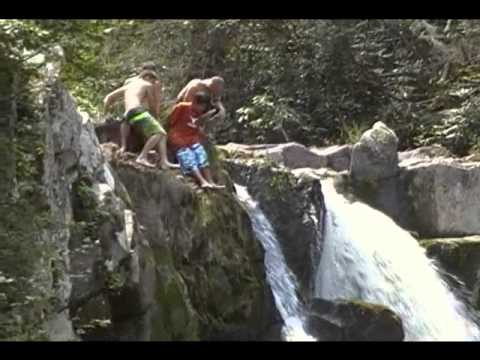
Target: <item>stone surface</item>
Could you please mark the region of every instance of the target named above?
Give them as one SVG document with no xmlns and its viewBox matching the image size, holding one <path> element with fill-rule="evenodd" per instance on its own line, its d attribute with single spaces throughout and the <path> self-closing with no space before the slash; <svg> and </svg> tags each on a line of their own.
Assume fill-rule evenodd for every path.
<svg viewBox="0 0 480 360">
<path fill-rule="evenodd" d="M 410 226 L 424 237 L 447 236 L 460 236 L 476 234 L 480 234 L 480 224 L 478 220 L 480 216 L 480 163 L 472 162 L 463 162 L 457 159 L 440 158 L 402 167 L 400 181 L 404 190 L 403 197 L 407 198 L 410 208 L 408 213 Z"/>
<path fill-rule="evenodd" d="M 350 169 L 351 154 L 353 146 L 348 144 L 346 145 L 337 145 L 331 146 L 324 148 L 310 148 L 311 151 L 318 155 L 327 159 L 327 163 L 326 166 L 334 170 L 339 172 Z"/>
<path fill-rule="evenodd" d="M 224 146 L 220 146 L 219 148 L 227 153 L 229 157 L 239 157 L 262 158 L 266 159 L 277 165 L 281 165 L 287 168 L 292 169 L 308 167 L 313 168 L 321 168 L 327 166 L 327 157 L 318 155 L 301 144 L 291 142 L 293 143 L 257 145 L 246 145 L 231 143 Z"/>
<path fill-rule="evenodd" d="M 391 310 L 381 305 L 366 303 L 365 302 L 341 300 L 333 302 L 321 299 L 315 299 L 311 302 L 309 315 L 307 318 L 307 329 L 321 341 L 400 341 L 404 340 L 404 332 L 401 319 Z"/>
<path fill-rule="evenodd" d="M 400 152 L 398 154 L 400 166 L 406 166 L 413 165 L 416 163 L 441 157 L 451 157 L 450 152 L 445 148 L 439 145 L 433 145 L 431 146 L 425 146 L 417 148 L 412 150 Z"/>
</svg>

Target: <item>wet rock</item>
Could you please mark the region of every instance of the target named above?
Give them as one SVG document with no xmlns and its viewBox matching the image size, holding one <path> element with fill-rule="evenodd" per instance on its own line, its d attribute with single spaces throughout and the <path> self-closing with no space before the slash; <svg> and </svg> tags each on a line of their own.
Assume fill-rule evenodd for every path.
<svg viewBox="0 0 480 360">
<path fill-rule="evenodd" d="M 283 251 L 287 264 L 296 276 L 299 282 L 301 295 L 307 300 L 313 295 L 314 275 L 321 252 L 325 209 L 319 174 L 312 170 L 309 175 L 301 169 L 290 171 L 284 168 L 273 167 L 267 162 L 233 159 L 224 161 L 234 181 L 240 184 L 247 185 L 249 193 L 259 204 L 274 228 Z"/>
<path fill-rule="evenodd" d="M 404 341 L 404 332 L 401 319 L 392 311 L 384 306 L 357 301 L 351 301 L 341 300 L 333 302 L 321 299 L 314 299 L 310 306 L 310 314 L 307 321 L 307 329 L 320 340 L 333 341 Z"/>
<path fill-rule="evenodd" d="M 447 273 L 453 275 L 465 285 L 468 291 L 467 298 L 477 309 L 480 308 L 480 300 L 479 296 L 480 284 L 479 280 L 480 262 L 480 236 L 469 236 L 471 237 L 457 238 L 427 239 L 419 241 L 426 250 L 428 256 L 436 260 Z M 458 282 L 449 279 L 451 284 L 461 290 Z"/>
</svg>

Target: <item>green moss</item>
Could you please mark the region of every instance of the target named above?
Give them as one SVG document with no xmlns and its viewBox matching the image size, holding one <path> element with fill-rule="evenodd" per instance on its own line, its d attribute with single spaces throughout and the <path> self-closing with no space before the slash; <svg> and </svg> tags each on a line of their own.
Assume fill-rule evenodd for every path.
<svg viewBox="0 0 480 360">
<path fill-rule="evenodd" d="M 181 277 L 172 265 L 172 257 L 169 249 L 165 248 L 154 248 L 154 255 L 157 266 L 157 286 L 155 296 L 158 304 L 157 313 L 152 320 L 153 339 L 158 340 L 198 340 L 198 324 L 196 316 L 190 303 L 186 286 Z"/>
<path fill-rule="evenodd" d="M 279 198 L 280 199 L 284 199 L 286 193 L 292 190 L 291 189 L 295 187 L 296 183 L 296 179 L 290 172 L 284 171 L 278 171 L 274 172 L 269 181 L 269 185 L 267 193 L 267 197 L 271 199 Z"/>
</svg>

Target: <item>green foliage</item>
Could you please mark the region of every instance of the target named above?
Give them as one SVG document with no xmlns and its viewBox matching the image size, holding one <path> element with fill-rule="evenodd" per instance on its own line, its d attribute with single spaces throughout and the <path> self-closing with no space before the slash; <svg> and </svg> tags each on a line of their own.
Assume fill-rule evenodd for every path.
<svg viewBox="0 0 480 360">
<path fill-rule="evenodd" d="M 237 109 L 236 113 L 239 114 L 238 123 L 244 125 L 244 127 L 250 131 L 252 138 L 261 143 L 266 142 L 271 142 L 274 137 L 275 132 L 280 132 L 284 142 L 290 140 L 285 127 L 289 123 L 297 126 L 301 126 L 299 119 L 299 114 L 287 104 L 293 100 L 285 98 L 281 98 L 275 101 L 273 97 L 266 94 L 261 94 L 253 97 L 249 106 L 245 106 Z"/>
<path fill-rule="evenodd" d="M 343 140 L 344 138 L 346 142 L 349 143 L 353 144 L 359 141 L 362 134 L 369 129 L 370 125 L 361 124 L 356 122 L 352 122 L 350 123 L 344 123 L 341 128 L 341 136 Z"/>
</svg>

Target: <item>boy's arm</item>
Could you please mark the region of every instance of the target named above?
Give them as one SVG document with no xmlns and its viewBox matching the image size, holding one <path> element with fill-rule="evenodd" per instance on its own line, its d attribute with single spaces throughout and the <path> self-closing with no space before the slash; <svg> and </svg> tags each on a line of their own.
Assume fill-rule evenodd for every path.
<svg viewBox="0 0 480 360">
<path fill-rule="evenodd" d="M 211 120 L 219 121 L 223 121 L 224 120 L 226 115 L 226 111 L 221 101 L 222 100 L 218 100 L 214 102 L 214 107 L 218 109 L 218 112 L 215 114 L 214 115 Z"/>
<path fill-rule="evenodd" d="M 218 120 L 223 120 L 225 116 L 225 110 L 221 102 L 219 101 L 214 104 L 214 108 L 203 114 L 197 119 L 196 123 L 200 126 L 204 126 L 207 121 Z"/>
<path fill-rule="evenodd" d="M 105 110 L 109 110 L 108 109 L 114 102 L 119 100 L 124 93 L 125 91 L 125 86 L 122 86 L 122 87 L 115 90 L 107 95 L 104 99 L 104 104 Z"/>
</svg>

